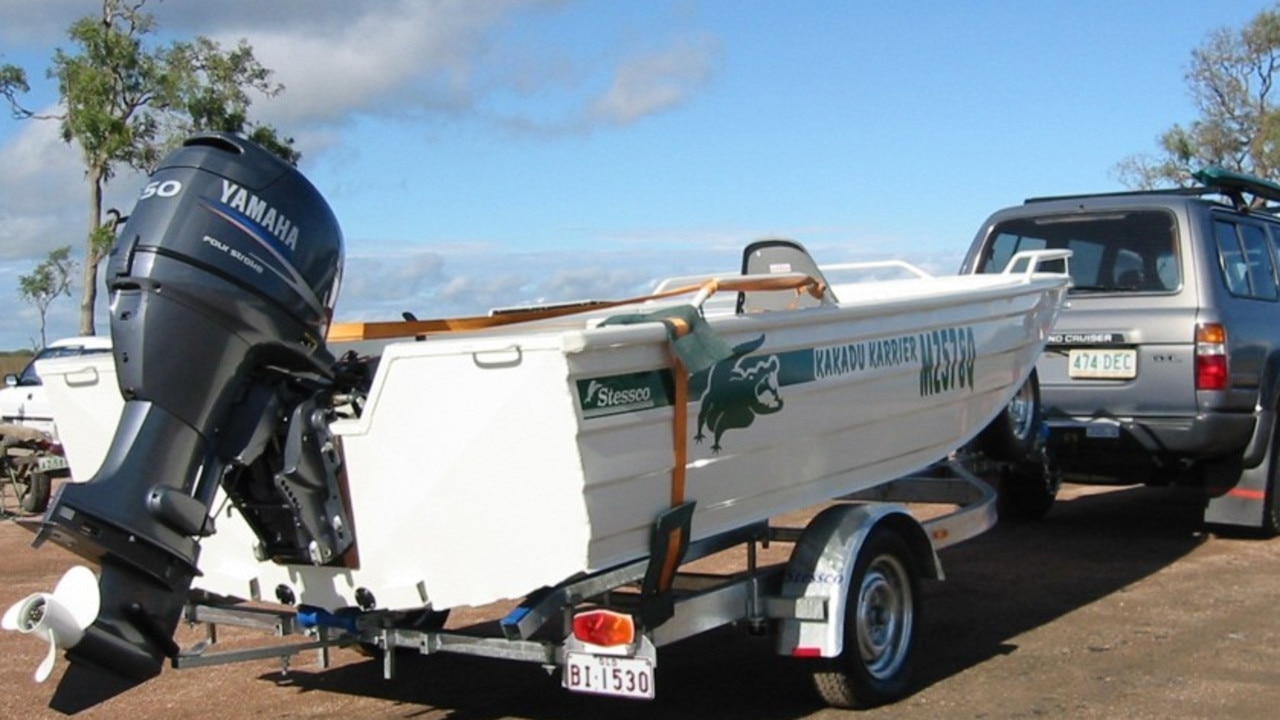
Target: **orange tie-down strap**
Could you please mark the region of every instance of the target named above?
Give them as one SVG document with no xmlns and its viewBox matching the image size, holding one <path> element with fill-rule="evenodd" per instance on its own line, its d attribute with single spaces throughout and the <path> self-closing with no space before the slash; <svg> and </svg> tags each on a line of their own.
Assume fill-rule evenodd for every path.
<svg viewBox="0 0 1280 720">
<path fill-rule="evenodd" d="M 686 467 L 687 461 L 688 387 L 688 374 L 683 362 L 676 353 L 672 352 L 674 388 L 673 409 L 673 465 L 671 482 L 670 503 L 674 507 L 684 502 Z M 677 334 L 681 336 L 688 333 L 690 329 L 686 323 L 675 319 L 668 321 L 675 326 Z"/>
<path fill-rule="evenodd" d="M 673 365 L 674 388 L 673 409 L 673 463 L 670 490 L 670 504 L 673 509 L 684 502 L 687 458 L 688 392 L 688 375 L 681 359 L 673 350 L 671 354 Z M 684 547 L 683 528 L 678 526 L 669 531 L 666 556 L 661 559 L 661 568 L 658 578 L 657 589 L 664 591 L 671 587 L 677 568 L 682 560 Z M 674 319 L 669 321 L 675 328 L 678 335 L 686 334 L 690 329 L 686 323 Z"/>
<path fill-rule="evenodd" d="M 364 341 L 483 329 L 549 319 L 700 292 L 707 296 L 720 291 L 778 291 L 791 290 L 808 293 L 816 298 L 823 298 L 826 289 L 822 281 L 803 274 L 787 274 L 775 276 L 753 276 L 717 278 L 698 285 L 691 285 L 649 295 L 621 300 L 522 310 L 492 315 L 420 320 L 332 323 L 327 334 L 327 341 L 331 343 Z"/>
</svg>

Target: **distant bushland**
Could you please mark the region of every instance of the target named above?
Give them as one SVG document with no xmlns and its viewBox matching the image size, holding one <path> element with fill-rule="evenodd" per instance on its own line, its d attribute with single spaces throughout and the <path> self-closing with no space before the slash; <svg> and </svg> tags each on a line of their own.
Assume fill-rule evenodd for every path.
<svg viewBox="0 0 1280 720">
<path fill-rule="evenodd" d="M 19 373 L 31 359 L 33 355 L 32 351 L 28 350 L 17 350 L 13 351 L 0 351 L 0 377 L 12 373 Z"/>
</svg>

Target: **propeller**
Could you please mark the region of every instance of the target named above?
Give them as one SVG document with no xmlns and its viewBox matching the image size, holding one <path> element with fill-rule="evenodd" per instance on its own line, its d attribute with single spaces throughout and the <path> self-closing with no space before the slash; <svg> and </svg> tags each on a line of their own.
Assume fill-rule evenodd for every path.
<svg viewBox="0 0 1280 720">
<path fill-rule="evenodd" d="M 26 634 L 34 633 L 47 637 L 49 644 L 48 653 L 37 668 L 34 677 L 37 682 L 44 682 L 51 674 L 58 651 L 72 648 L 80 641 L 86 629 L 95 621 L 100 609 L 100 595 L 97 578 L 88 567 L 79 565 L 71 567 L 62 577 L 52 593 L 33 593 L 8 608 L 0 622 L 0 627 Z"/>
</svg>

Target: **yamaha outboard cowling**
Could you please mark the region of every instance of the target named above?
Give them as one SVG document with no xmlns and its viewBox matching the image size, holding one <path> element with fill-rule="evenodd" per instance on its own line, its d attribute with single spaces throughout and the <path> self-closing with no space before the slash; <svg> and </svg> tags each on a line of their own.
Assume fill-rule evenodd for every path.
<svg viewBox="0 0 1280 720">
<path fill-rule="evenodd" d="M 164 659 L 177 652 L 171 639 L 197 567 L 199 538 L 215 531 L 208 510 L 220 483 L 243 509 L 253 494 L 288 517 L 245 515 L 260 533 L 275 539 L 275 555 L 317 564 L 335 561 L 353 541 L 343 532 L 345 508 L 334 486 L 340 458 L 316 411 L 316 396 L 332 381 L 333 360 L 323 342 L 339 283 L 343 250 L 341 232 L 331 210 L 315 188 L 291 165 L 243 138 L 223 133 L 194 136 L 161 163 L 144 189 L 111 254 L 108 271 L 114 360 L 126 406 L 102 468 L 86 484 L 65 484 L 46 515 L 36 543 L 51 541 L 100 564 L 101 611 L 79 642 L 66 653 L 72 662 L 52 705 L 70 712 L 105 698 L 82 696 L 91 685 L 110 695 L 157 674 Z"/>
</svg>

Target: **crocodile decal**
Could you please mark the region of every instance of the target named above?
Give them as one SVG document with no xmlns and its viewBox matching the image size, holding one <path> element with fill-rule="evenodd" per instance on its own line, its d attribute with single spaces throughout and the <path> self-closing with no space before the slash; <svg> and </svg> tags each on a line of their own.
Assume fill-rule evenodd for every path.
<svg viewBox="0 0 1280 720">
<path fill-rule="evenodd" d="M 735 347 L 735 358 L 718 363 L 700 375 L 705 375 L 705 389 L 701 394 L 701 407 L 698 417 L 695 439 L 699 444 L 705 440 L 704 430 L 712 432 L 714 438 L 711 447 L 714 454 L 722 449 L 721 440 L 725 432 L 731 429 L 751 427 L 757 415 L 777 413 L 784 407 L 779 382 L 780 360 L 776 355 L 744 356 L 764 343 L 764 335 L 758 339 Z M 696 376 L 690 385 L 696 387 L 702 378 Z"/>
</svg>

